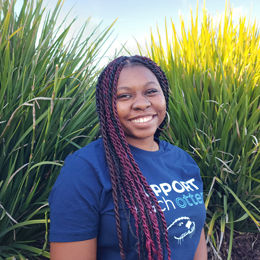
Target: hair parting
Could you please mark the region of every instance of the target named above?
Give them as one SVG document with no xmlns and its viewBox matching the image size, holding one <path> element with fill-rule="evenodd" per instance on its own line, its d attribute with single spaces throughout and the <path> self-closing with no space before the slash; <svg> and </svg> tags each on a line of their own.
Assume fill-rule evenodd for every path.
<svg viewBox="0 0 260 260">
<path fill-rule="evenodd" d="M 101 133 L 103 138 L 107 161 L 109 166 L 112 185 L 112 193 L 114 201 L 117 231 L 119 239 L 120 253 L 122 259 L 126 258 L 120 220 L 119 208 L 121 204 L 131 232 L 137 239 L 137 243 L 139 255 L 139 259 L 145 259 L 152 260 L 154 259 L 163 260 L 165 252 L 164 247 L 166 247 L 168 254 L 168 260 L 171 260 L 171 251 L 169 246 L 167 226 L 164 215 L 160 207 L 156 197 L 141 172 L 131 152 L 117 114 L 116 105 L 117 84 L 120 73 L 123 68 L 129 66 L 145 66 L 156 76 L 164 94 L 166 102 L 166 109 L 168 109 L 168 82 L 162 69 L 148 58 L 139 56 L 131 57 L 120 57 L 111 62 L 100 74 L 96 88 L 96 97 L 97 111 L 99 115 Z M 130 223 L 130 217 L 126 212 L 126 208 L 129 209 L 135 221 L 135 236 L 133 233 Z M 160 133 L 160 129 L 156 130 L 155 137 L 159 137 Z M 166 117 L 159 127 L 162 128 L 166 121 Z"/>
</svg>

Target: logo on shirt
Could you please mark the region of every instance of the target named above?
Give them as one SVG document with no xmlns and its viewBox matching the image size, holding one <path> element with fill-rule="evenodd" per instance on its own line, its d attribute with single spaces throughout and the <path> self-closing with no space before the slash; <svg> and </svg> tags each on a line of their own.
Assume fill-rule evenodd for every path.
<svg viewBox="0 0 260 260">
<path fill-rule="evenodd" d="M 184 240 L 185 237 L 189 235 L 189 238 L 193 238 L 192 237 L 195 232 L 195 222 L 191 221 L 189 217 L 182 217 L 175 219 L 173 223 L 166 229 L 169 230 L 170 228 L 174 228 L 176 232 L 175 233 L 181 235 L 175 235 L 174 237 L 178 242 L 178 244 L 181 244 Z"/>
</svg>

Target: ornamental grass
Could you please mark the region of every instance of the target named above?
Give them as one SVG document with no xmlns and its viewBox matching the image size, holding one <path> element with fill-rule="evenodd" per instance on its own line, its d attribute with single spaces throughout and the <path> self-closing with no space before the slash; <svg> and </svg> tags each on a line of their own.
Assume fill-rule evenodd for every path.
<svg viewBox="0 0 260 260">
<path fill-rule="evenodd" d="M 95 41 L 90 40 L 95 31 L 83 40 L 83 34 L 88 22 L 86 22 L 74 39 L 66 42 L 65 38 L 69 31 L 72 23 L 66 26 L 64 21 L 58 26 L 57 21 L 63 3 L 59 0 L 54 11 L 46 13 L 40 0 L 24 1 L 20 13 L 16 14 L 14 10 L 17 1 L 12 0 L 0 1 L 0 145 L 0 259 L 38 259 L 50 256 L 46 249 L 48 230 L 48 215 L 49 209 L 47 201 L 51 189 L 66 156 L 77 149 L 90 143 L 97 132 L 98 118 L 95 112 L 94 96 L 96 76 L 99 72 L 97 67 L 100 59 L 97 55 L 102 56 L 100 50 L 109 35 L 110 28 L 95 36 Z"/>
<path fill-rule="evenodd" d="M 209 242 L 213 247 L 216 259 L 220 259 L 219 251 L 223 240 L 223 236 L 226 230 L 230 231 L 229 251 L 226 259 L 231 259 L 233 232 L 235 230 L 241 232 L 259 232 L 260 210 L 260 158 L 259 154 L 260 130 L 260 45 L 259 28 L 256 21 L 247 20 L 245 16 L 240 16 L 238 24 L 233 23 L 232 10 L 227 2 L 224 15 L 222 14 L 219 21 L 214 23 L 213 18 L 207 12 L 204 5 L 200 23 L 198 7 L 194 18 L 191 10 L 191 23 L 188 30 L 180 16 L 181 30 L 180 34 L 178 34 L 172 21 L 170 30 L 166 27 L 166 44 L 162 45 L 162 39 L 158 28 L 158 42 L 151 31 L 151 42 L 146 45 L 148 56 L 154 60 L 165 72 L 170 84 L 171 91 L 169 109 L 171 120 L 169 129 L 164 136 L 168 141 L 182 148 L 190 153 L 199 165 L 204 185 L 205 200 L 207 211 L 207 218 L 206 231 Z M 216 231 L 216 227 L 220 227 L 220 236 Z"/>
</svg>

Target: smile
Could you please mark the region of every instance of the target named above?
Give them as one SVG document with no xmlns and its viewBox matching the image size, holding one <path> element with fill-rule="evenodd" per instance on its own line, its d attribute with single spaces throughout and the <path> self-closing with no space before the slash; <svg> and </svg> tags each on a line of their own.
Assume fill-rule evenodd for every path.
<svg viewBox="0 0 260 260">
<path fill-rule="evenodd" d="M 146 116 L 148 117 L 144 117 L 131 120 L 131 122 L 138 123 L 144 123 L 152 120 L 153 116 Z"/>
</svg>

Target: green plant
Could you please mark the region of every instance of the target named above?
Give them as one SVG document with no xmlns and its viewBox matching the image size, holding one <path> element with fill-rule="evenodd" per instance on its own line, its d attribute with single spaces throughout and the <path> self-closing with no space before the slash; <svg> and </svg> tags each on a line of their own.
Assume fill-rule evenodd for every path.
<svg viewBox="0 0 260 260">
<path fill-rule="evenodd" d="M 232 19 L 232 9 L 226 4 L 225 14 L 217 25 L 213 25 L 213 19 L 207 13 L 204 6 L 202 21 L 200 27 L 198 20 L 198 5 L 195 20 L 191 14 L 191 25 L 189 29 L 185 28 L 183 19 L 181 17 L 181 37 L 177 35 L 174 24 L 172 22 L 172 40 L 168 35 L 166 26 L 166 48 L 162 44 L 158 28 L 158 34 L 159 40 L 157 44 L 151 32 L 151 44 L 147 46 L 148 56 L 158 63 L 166 73 L 171 89 L 169 111 L 171 118 L 170 128 L 164 138 L 189 152 L 195 159 L 200 167 L 205 189 L 205 201 L 207 209 L 207 217 L 208 233 L 214 245 L 219 250 L 226 227 L 231 228 L 229 260 L 232 248 L 232 233 L 234 229 L 239 231 L 254 232 L 259 232 L 260 210 L 260 158 L 259 154 L 260 132 L 260 84 L 260 38 L 256 23 L 246 22 L 246 17 L 240 17 L 239 24 L 235 25 Z M 221 235 L 218 247 L 214 233 L 216 224 L 221 227 Z"/>
<path fill-rule="evenodd" d="M 62 6 L 62 1 L 58 1 L 55 10 L 45 16 L 45 22 L 42 21 L 45 9 L 42 8 L 42 1 L 24 1 L 22 8 L 18 16 L 14 12 L 15 1 L 0 1 L 0 146 L 0 259 L 37 259 L 41 256 L 50 257 L 46 249 L 48 230 L 48 206 L 47 199 L 64 159 L 68 154 L 92 141 L 98 130 L 98 120 L 95 110 L 94 96 L 96 77 L 98 71 L 100 48 L 108 36 L 110 27 L 97 36 L 95 41 L 91 43 L 91 38 L 95 31 L 87 38 L 83 40 L 83 33 L 87 23 L 82 28 L 75 39 L 65 43 L 65 38 L 69 31 L 71 24 L 65 27 L 64 22 L 56 28 L 58 16 Z M 43 28 L 39 27 L 42 22 Z M 42 248 L 37 248 L 39 244 Z"/>
</svg>

